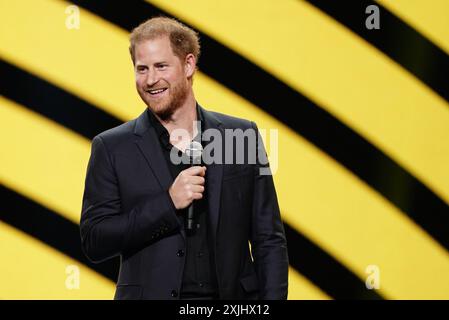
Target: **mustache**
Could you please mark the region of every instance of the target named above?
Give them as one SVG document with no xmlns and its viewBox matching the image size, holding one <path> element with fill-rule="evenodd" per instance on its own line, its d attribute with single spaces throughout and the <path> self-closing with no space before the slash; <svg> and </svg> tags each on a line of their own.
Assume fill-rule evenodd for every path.
<svg viewBox="0 0 449 320">
<path fill-rule="evenodd" d="M 154 90 L 165 89 L 169 88 L 169 84 L 164 81 L 159 81 L 154 84 L 150 86 L 149 85 L 145 85 L 144 88 L 144 90 L 148 91 L 149 90 Z"/>
</svg>

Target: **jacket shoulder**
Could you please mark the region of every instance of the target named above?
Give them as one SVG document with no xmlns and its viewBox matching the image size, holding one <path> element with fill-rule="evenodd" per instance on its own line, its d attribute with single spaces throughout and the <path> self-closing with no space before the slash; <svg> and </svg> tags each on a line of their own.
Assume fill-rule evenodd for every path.
<svg viewBox="0 0 449 320">
<path fill-rule="evenodd" d="M 256 125 L 253 122 L 246 119 L 236 117 L 216 112 L 210 111 L 209 111 L 216 119 L 220 121 L 225 129 L 246 129 L 254 127 Z"/>
<path fill-rule="evenodd" d="M 133 134 L 135 126 L 136 118 L 113 128 L 107 130 L 95 136 L 93 140 L 101 140 L 106 146 L 107 144 L 108 149 L 112 150 L 116 149 L 120 145 L 129 141 L 133 141 L 134 134 Z"/>
</svg>

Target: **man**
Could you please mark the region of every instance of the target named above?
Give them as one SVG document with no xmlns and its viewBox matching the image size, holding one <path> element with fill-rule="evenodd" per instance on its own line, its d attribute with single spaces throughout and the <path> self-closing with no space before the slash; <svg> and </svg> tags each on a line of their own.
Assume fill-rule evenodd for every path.
<svg viewBox="0 0 449 320">
<path fill-rule="evenodd" d="M 138 118 L 100 134 L 93 139 L 92 150 L 87 172 L 80 227 L 83 250 L 91 261 L 100 262 L 115 256 L 122 257 L 115 299 L 287 299 L 288 263 L 286 242 L 272 177 L 262 173 L 263 169 L 270 169 L 258 160 L 254 163 L 231 164 L 222 161 L 229 150 L 223 150 L 229 143 L 214 141 L 216 149 L 210 154 L 215 161 L 191 166 L 183 161 L 175 161 L 177 156 L 182 160 L 186 160 L 190 143 L 195 140 L 203 145 L 204 153 L 211 142 L 203 140 L 201 132 L 210 131 L 217 132 L 224 138 L 224 130 L 252 130 L 264 156 L 264 151 L 255 123 L 208 111 L 197 105 L 192 87 L 193 77 L 200 52 L 199 39 L 194 31 L 173 19 L 159 17 L 148 20 L 133 30 L 130 39 L 130 52 L 134 67 L 137 91 L 148 107 Z M 255 143 L 247 142 L 248 151 L 244 151 L 245 160 L 253 153 Z M 186 221 L 190 217 L 193 227 L 187 229 Z M 186 134 L 179 135 L 180 130 Z"/>
</svg>

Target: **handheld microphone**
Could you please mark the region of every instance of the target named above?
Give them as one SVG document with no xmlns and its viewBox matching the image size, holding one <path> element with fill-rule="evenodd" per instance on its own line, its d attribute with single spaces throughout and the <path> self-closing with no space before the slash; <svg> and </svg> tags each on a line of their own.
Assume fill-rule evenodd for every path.
<svg viewBox="0 0 449 320">
<path fill-rule="evenodd" d="M 190 165 L 193 166 L 197 165 L 201 165 L 201 160 L 202 156 L 203 148 L 200 142 L 196 141 L 192 141 L 188 147 L 186 149 L 186 153 L 190 160 Z M 194 228 L 194 203 L 192 202 L 188 209 L 187 215 L 186 218 L 186 229 L 189 230 L 193 230 Z"/>
</svg>

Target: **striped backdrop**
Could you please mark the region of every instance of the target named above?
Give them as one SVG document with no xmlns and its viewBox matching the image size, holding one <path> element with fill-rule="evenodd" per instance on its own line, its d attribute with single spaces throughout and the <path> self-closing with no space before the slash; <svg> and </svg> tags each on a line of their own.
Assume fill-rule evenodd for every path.
<svg viewBox="0 0 449 320">
<path fill-rule="evenodd" d="M 70 3 L 58 0 L 0 0 L 0 299 L 112 299 L 119 261 L 113 260 L 97 265 L 91 264 L 81 252 L 78 228 L 86 167 L 90 152 L 90 140 L 98 133 L 138 116 L 146 108 L 135 91 L 133 70 L 128 51 L 128 34 L 133 27 L 152 16 L 161 14 L 174 17 L 201 32 L 202 53 L 194 84 L 197 100 L 208 109 L 250 119 L 265 129 L 277 129 L 279 133 L 278 169 L 274 177 L 287 236 L 290 262 L 289 299 L 449 299 L 449 0 L 381 0 L 377 1 L 281 0 L 226 0 L 76 1 Z M 368 30 L 365 25 L 367 7 L 373 4 L 380 9 L 380 30 Z M 79 10 L 79 29 L 66 28 L 72 11 L 70 5 L 76 5 Z M 79 289 L 69 286 L 74 265 L 79 271 Z M 366 285 L 375 275 L 380 288 L 369 290 Z"/>
</svg>

